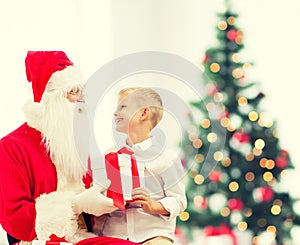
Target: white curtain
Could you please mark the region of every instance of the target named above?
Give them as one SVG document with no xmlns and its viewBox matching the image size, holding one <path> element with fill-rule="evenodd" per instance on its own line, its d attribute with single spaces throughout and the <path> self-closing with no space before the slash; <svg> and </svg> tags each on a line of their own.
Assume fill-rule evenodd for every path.
<svg viewBox="0 0 300 245">
<path fill-rule="evenodd" d="M 83 70 L 87 78 L 97 69 L 102 65 L 112 59 L 112 28 L 111 1 L 107 0 L 89 0 L 85 1 L 77 0 L 29 0 L 25 1 L 17 0 L 7 1 L 1 0 L 0 17 L 0 24 L 1 40 L 0 50 L 1 56 L 0 60 L 1 74 L 0 109 L 1 119 L 0 136 L 4 135 L 24 121 L 21 109 L 29 93 L 28 84 L 26 78 L 24 60 L 28 50 L 61 50 L 65 51 L 71 60 Z"/>
</svg>

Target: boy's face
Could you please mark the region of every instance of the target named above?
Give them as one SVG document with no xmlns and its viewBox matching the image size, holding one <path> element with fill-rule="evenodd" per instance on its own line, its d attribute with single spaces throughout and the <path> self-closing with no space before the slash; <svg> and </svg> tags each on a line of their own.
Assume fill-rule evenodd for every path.
<svg viewBox="0 0 300 245">
<path fill-rule="evenodd" d="M 131 130 L 135 128 L 134 127 L 138 124 L 139 120 L 139 117 L 140 113 L 138 113 L 142 108 L 137 107 L 137 102 L 135 97 L 131 94 L 127 94 L 129 95 L 123 95 L 119 96 L 118 103 L 117 107 L 114 114 L 114 119 L 116 126 L 116 131 L 128 134 L 130 129 Z"/>
</svg>

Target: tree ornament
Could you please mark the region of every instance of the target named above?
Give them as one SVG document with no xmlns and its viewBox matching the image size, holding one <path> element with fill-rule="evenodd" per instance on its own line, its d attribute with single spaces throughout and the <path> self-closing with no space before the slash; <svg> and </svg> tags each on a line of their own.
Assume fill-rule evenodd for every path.
<svg viewBox="0 0 300 245">
<path fill-rule="evenodd" d="M 281 169 L 285 169 L 288 165 L 288 160 L 287 158 L 282 156 L 278 156 L 277 158 L 276 156 L 275 162 L 277 167 Z"/>
<path fill-rule="evenodd" d="M 210 56 L 209 58 L 209 55 L 205 54 L 203 60 L 202 59 L 202 64 L 206 64 L 209 60 Z"/>
<path fill-rule="evenodd" d="M 210 173 L 209 177 L 210 181 L 217 183 L 219 183 L 221 179 L 222 175 L 222 173 L 218 170 L 214 170 Z"/>
<path fill-rule="evenodd" d="M 195 196 L 194 198 L 194 202 L 195 208 L 196 206 L 199 210 L 203 210 L 207 209 L 208 205 L 208 199 L 206 197 L 200 196 Z"/>
<path fill-rule="evenodd" d="M 219 121 L 220 121 L 224 118 L 229 118 L 230 117 L 230 113 L 226 110 L 220 113 Z"/>
<path fill-rule="evenodd" d="M 244 204 L 242 200 L 236 198 L 232 198 L 228 200 L 227 204 L 230 210 L 235 211 L 233 210 L 237 210 L 239 211 L 243 210 Z"/>
<path fill-rule="evenodd" d="M 217 86 L 213 84 L 210 83 L 206 85 L 205 89 L 208 96 L 213 96 L 220 91 L 220 88 Z"/>
<path fill-rule="evenodd" d="M 258 203 L 264 202 L 268 202 L 273 199 L 274 196 L 274 192 L 271 188 L 267 187 L 260 187 L 253 190 L 253 196 L 254 200 Z"/>
<path fill-rule="evenodd" d="M 289 156 L 289 155 L 288 151 L 282 149 L 280 152 L 280 155 L 286 158 L 290 157 Z"/>
<path fill-rule="evenodd" d="M 234 133 L 232 137 L 232 140 L 242 144 L 243 143 L 248 143 L 252 140 L 251 139 L 250 135 L 241 131 L 238 131 Z"/>
<path fill-rule="evenodd" d="M 227 34 L 227 38 L 231 41 L 235 41 L 235 39 L 236 39 L 238 35 L 237 30 L 233 29 L 232 29 L 228 31 Z"/>
</svg>

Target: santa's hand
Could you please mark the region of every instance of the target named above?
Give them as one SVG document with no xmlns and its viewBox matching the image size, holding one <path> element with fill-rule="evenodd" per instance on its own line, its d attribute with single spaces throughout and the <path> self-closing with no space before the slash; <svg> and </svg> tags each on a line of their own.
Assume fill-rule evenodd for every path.
<svg viewBox="0 0 300 245">
<path fill-rule="evenodd" d="M 74 212 L 78 214 L 82 213 L 83 212 L 97 216 L 114 211 L 117 209 L 113 204 L 113 200 L 100 193 L 106 190 L 106 189 L 100 186 L 96 185 L 87 189 L 83 192 L 75 196 L 72 201 L 72 207 Z"/>
</svg>

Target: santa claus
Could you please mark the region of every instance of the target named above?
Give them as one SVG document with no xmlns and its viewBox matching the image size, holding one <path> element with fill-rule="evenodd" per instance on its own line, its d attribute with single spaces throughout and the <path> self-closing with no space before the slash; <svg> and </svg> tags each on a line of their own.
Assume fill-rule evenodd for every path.
<svg viewBox="0 0 300 245">
<path fill-rule="evenodd" d="M 24 111 L 26 122 L 18 128 L 1 139 L 0 144 L 0 223 L 7 233 L 9 244 L 20 243 L 30 243 L 34 240 L 48 240 L 53 236 L 72 243 L 95 244 L 134 244 L 130 242 L 113 238 L 97 237 L 92 233 L 87 232 L 84 222 L 79 222 L 79 215 L 83 212 L 98 216 L 116 209 L 113 205 L 113 201 L 102 194 L 105 189 L 95 185 L 89 189 L 85 189 L 83 180 L 86 173 L 82 160 L 79 156 L 74 140 L 73 125 L 73 117 L 76 102 L 82 102 L 82 90 L 85 80 L 76 66 L 72 63 L 63 51 L 29 51 L 25 60 L 27 80 L 32 83 L 33 99 L 25 104 Z"/>
</svg>

